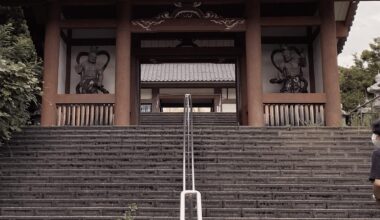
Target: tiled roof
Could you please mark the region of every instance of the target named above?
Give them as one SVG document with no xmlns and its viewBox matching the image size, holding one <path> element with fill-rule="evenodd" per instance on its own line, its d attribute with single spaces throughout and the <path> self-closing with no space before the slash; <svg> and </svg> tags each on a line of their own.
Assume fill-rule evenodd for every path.
<svg viewBox="0 0 380 220">
<path fill-rule="evenodd" d="M 225 64 L 203 63 L 166 63 L 162 64 L 141 64 L 141 81 L 144 82 L 235 82 L 235 64 Z"/>
</svg>

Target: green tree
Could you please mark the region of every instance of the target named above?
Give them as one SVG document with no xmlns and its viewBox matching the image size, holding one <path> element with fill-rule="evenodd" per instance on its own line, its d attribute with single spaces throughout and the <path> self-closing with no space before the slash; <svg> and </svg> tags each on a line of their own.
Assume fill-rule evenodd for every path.
<svg viewBox="0 0 380 220">
<path fill-rule="evenodd" d="M 346 110 L 352 110 L 360 104 L 364 103 L 367 97 L 370 98 L 374 96 L 367 93 L 367 88 L 375 83 L 374 79 L 380 68 L 380 38 L 376 38 L 373 43 L 370 44 L 370 49 L 362 51 L 361 55 L 354 55 L 354 65 L 348 68 L 341 67 L 339 68 L 340 76 L 340 84 L 342 100 L 343 108 Z"/>
<path fill-rule="evenodd" d="M 29 109 L 31 105 L 38 105 L 37 98 L 41 91 L 40 86 L 41 66 L 41 62 L 36 53 L 35 48 L 29 34 L 28 28 L 21 9 L 19 8 L 0 7 L 0 12 L 3 16 L 3 21 L 0 25 L 0 140 L 8 140 L 12 132 L 19 130 L 21 126 L 25 125 L 28 121 L 30 117 Z"/>
</svg>

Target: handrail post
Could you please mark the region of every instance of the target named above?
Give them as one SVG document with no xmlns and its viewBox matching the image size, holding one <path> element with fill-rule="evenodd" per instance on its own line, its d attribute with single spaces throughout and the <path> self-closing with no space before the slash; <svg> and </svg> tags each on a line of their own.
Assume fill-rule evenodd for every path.
<svg viewBox="0 0 380 220">
<path fill-rule="evenodd" d="M 183 131 L 183 190 L 180 196 L 180 220 L 185 220 L 185 215 L 186 209 L 185 205 L 186 195 L 196 195 L 197 219 L 202 220 L 202 212 L 201 193 L 195 189 L 195 179 L 194 156 L 193 133 L 193 128 L 192 105 L 191 94 L 186 94 L 184 101 L 184 119 L 183 126 L 184 124 Z M 187 169 L 191 169 L 190 173 L 191 177 L 189 179 L 191 182 L 191 190 L 187 190 L 186 184 L 187 176 Z"/>
</svg>

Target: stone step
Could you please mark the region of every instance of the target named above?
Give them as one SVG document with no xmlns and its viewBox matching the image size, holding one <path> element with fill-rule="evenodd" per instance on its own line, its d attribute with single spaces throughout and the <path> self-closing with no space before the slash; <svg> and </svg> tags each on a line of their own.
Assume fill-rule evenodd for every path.
<svg viewBox="0 0 380 220">
<path fill-rule="evenodd" d="M 245 217 L 278 218 L 297 218 L 301 219 L 306 218 L 358 218 L 362 217 L 373 218 L 380 216 L 380 209 L 349 209 L 345 210 L 339 209 L 290 209 L 268 208 L 204 208 L 203 210 L 204 216 L 211 217 Z M 94 208 L 78 207 L 65 207 L 61 208 L 47 207 L 42 208 L 26 207 L 10 207 L 8 208 L 4 207 L 0 209 L 2 216 L 7 215 L 36 215 L 45 216 L 49 215 L 54 216 L 68 216 L 72 215 L 81 216 L 86 216 L 90 215 L 97 216 L 120 216 L 127 209 L 124 207 L 98 207 Z M 155 216 L 179 216 L 179 208 L 161 208 L 139 207 L 137 211 L 137 215 L 148 216 L 154 217 Z"/>
<path fill-rule="evenodd" d="M 236 130 L 238 131 L 194 131 L 194 139 L 209 138 L 225 138 L 223 139 L 232 138 L 254 137 L 258 138 L 269 139 L 273 138 L 287 140 L 333 140 L 337 141 L 341 140 L 345 140 L 368 141 L 370 134 L 349 136 L 350 135 L 336 135 L 329 133 L 322 135 L 308 135 L 302 136 L 286 134 L 280 134 L 277 132 L 243 132 Z M 126 139 L 135 137 L 152 138 L 159 138 L 163 136 L 174 138 L 182 138 L 182 130 L 169 132 L 167 131 L 158 131 L 148 132 L 144 131 L 138 132 L 137 131 L 131 132 L 103 132 L 105 133 L 97 132 L 90 132 L 86 133 L 80 132 L 71 133 L 55 134 L 36 134 L 32 133 L 28 134 L 24 134 L 20 133 L 14 136 L 14 141 L 35 140 L 42 138 L 47 139 L 62 139 L 66 138 L 77 139 L 99 139 L 122 138 Z"/>
<path fill-rule="evenodd" d="M 182 177 L 182 169 L 2 169 L 1 172 L 0 178 L 4 181 L 21 178 L 24 181 L 33 181 L 41 178 L 47 180 L 47 178 L 56 179 L 54 178 L 60 179 L 60 181 L 79 178 L 98 178 L 102 179 L 106 178 L 115 180 L 127 181 L 129 177 L 130 179 L 143 178 L 175 178 Z M 225 178 L 237 180 L 246 178 L 249 179 L 256 178 L 279 177 L 356 177 L 360 178 L 368 176 L 368 170 L 362 171 L 311 170 L 307 169 L 291 170 L 271 170 L 267 169 L 263 170 L 254 169 L 250 170 L 223 170 L 210 169 L 206 170 L 196 170 L 196 178 L 201 178 L 205 179 L 210 178 Z"/>
<path fill-rule="evenodd" d="M 367 201 L 355 201 L 333 200 L 296 200 L 292 201 L 286 200 L 230 200 L 203 200 L 201 205 L 205 208 L 285 208 L 296 208 L 300 209 L 303 208 L 336 209 L 340 208 L 343 209 L 360 209 L 379 208 L 380 204 L 371 200 Z M 25 199 L 21 200 L 15 199 L 0 199 L 0 207 L 65 207 L 115 207 L 127 207 L 131 204 L 135 204 L 142 207 L 155 207 L 157 208 L 162 207 L 166 208 L 179 206 L 179 199 L 106 199 L 100 198 L 88 199 Z"/>
<path fill-rule="evenodd" d="M 314 143 L 320 146 L 299 145 L 279 143 L 275 144 L 268 142 L 257 142 L 254 144 L 214 144 L 216 143 L 208 144 L 194 144 L 194 151 L 221 152 L 225 151 L 234 152 L 256 152 L 265 154 L 265 152 L 275 152 L 278 154 L 289 152 L 323 152 L 331 154 L 336 153 L 365 153 L 369 154 L 374 150 L 373 146 L 367 145 L 341 146 L 336 144 L 334 145 L 321 145 Z M 182 148 L 182 143 L 153 143 L 147 144 L 135 143 L 129 144 L 125 143 L 121 144 L 96 144 L 86 143 L 84 144 L 53 144 L 29 145 L 13 146 L 10 148 L 2 148 L 0 152 L 4 154 L 11 152 L 26 151 L 32 153 L 48 151 L 52 152 L 57 151 L 61 152 L 63 151 L 67 152 L 98 151 L 119 151 L 123 152 L 136 151 L 144 151 L 148 150 L 153 151 L 177 151 L 181 152 Z"/>
<path fill-rule="evenodd" d="M 71 163 L 74 162 L 88 162 L 93 161 L 104 162 L 111 161 L 123 163 L 129 161 L 147 161 L 143 158 L 150 158 L 150 161 L 171 161 L 175 162 L 182 161 L 182 152 L 152 151 L 140 151 L 136 152 L 132 151 L 122 152 L 118 153 L 117 151 L 112 152 L 106 151 L 90 152 L 92 151 L 82 152 L 47 152 L 43 153 L 37 152 L 33 154 L 16 152 L 12 152 L 12 157 L 3 157 L 2 162 L 26 163 L 35 163 L 44 162 L 49 163 L 50 161 Z M 258 152 L 247 152 L 243 151 L 237 152 L 206 152 L 196 151 L 195 153 L 197 162 L 229 162 L 239 160 L 245 161 L 268 162 L 278 163 L 283 162 L 303 162 L 308 161 L 328 163 L 342 163 L 344 164 L 348 162 L 357 163 L 370 163 L 371 153 L 336 153 L 332 154 L 324 153 L 302 152 L 262 153 L 262 155 Z"/>
<path fill-rule="evenodd" d="M 285 136 L 271 135 L 233 134 L 219 134 L 215 133 L 211 135 L 201 133 L 203 134 L 194 134 L 194 141 L 202 141 L 225 140 L 233 142 L 237 140 L 242 141 L 255 141 L 255 139 L 260 139 L 260 141 L 288 141 L 303 142 L 307 141 L 328 143 L 331 142 L 344 142 L 355 141 L 356 143 L 360 142 L 370 143 L 370 136 L 356 137 L 354 138 L 346 136 L 337 137 L 337 136 L 329 137 L 331 136 L 319 136 L 315 137 L 309 136 L 302 137 L 294 136 L 296 137 Z M 137 141 L 141 138 L 151 140 L 156 140 L 164 137 L 169 140 L 173 140 L 177 139 L 181 140 L 184 136 L 180 133 L 176 134 L 135 134 L 124 134 L 120 135 L 112 134 L 98 134 L 68 135 L 30 136 L 23 136 L 16 139 L 12 139 L 11 143 L 27 143 L 35 141 L 37 142 L 46 141 L 51 142 L 63 140 L 70 142 L 83 141 L 91 141 L 96 142 L 110 140 L 120 141 L 118 140 L 131 141 L 135 140 Z"/>
<path fill-rule="evenodd" d="M 56 216 L 52 217 L 46 216 L 4 216 L 0 216 L 0 219 L 13 220 L 70 220 L 110 220 L 121 219 L 121 216 L 100 216 L 102 217 L 94 216 Z M 263 217 L 204 217 L 203 220 L 263 220 Z M 179 217 L 166 216 L 162 217 L 156 216 L 155 217 L 149 216 L 138 216 L 133 219 L 138 220 L 178 220 Z M 348 220 L 353 218 L 301 218 L 304 220 Z M 299 218 L 280 218 L 286 220 L 299 220 Z M 265 218 L 265 220 L 279 220 L 279 218 Z M 355 220 L 369 220 L 369 218 L 355 218 Z"/>
<path fill-rule="evenodd" d="M 118 219 L 131 203 L 136 203 L 139 209 L 136 219 L 178 219 L 179 203 L 182 175 L 182 126 L 169 126 L 92 127 L 88 128 L 65 127 L 61 128 L 26 128 L 10 142 L 10 149 L 2 148 L 0 152 L 0 219 Z M 371 132 L 365 128 L 255 128 L 232 126 L 195 126 L 196 185 L 202 196 L 205 220 L 296 219 L 375 219 L 380 216 L 379 205 L 373 200 L 371 183 L 367 181 L 370 164 L 370 157 L 373 147 L 370 141 Z"/>
<path fill-rule="evenodd" d="M 310 169 L 316 169 L 323 170 L 336 169 L 342 171 L 361 171 L 370 169 L 370 158 L 300 158 L 302 157 L 294 158 L 260 158 L 254 162 L 248 157 L 206 157 L 204 158 L 199 158 L 195 161 L 197 169 L 226 169 L 230 170 L 240 166 L 242 170 L 253 169 L 259 170 L 270 169 L 283 169 L 287 170 Z M 37 168 L 41 169 L 54 168 L 70 169 L 75 168 L 92 169 L 96 168 L 135 169 L 141 168 L 172 169 L 180 168 L 182 163 L 183 159 L 179 157 L 167 157 L 159 158 L 157 155 L 157 158 L 144 159 L 144 157 L 132 158 L 93 158 L 89 157 L 79 158 L 58 158 L 54 161 L 42 158 L 29 158 L 22 161 L 8 158 L 0 161 L 0 169 L 19 168 L 17 169 L 30 168 Z M 239 165 L 244 162 L 247 164 Z"/>
<path fill-rule="evenodd" d="M 128 198 L 153 199 L 176 199 L 180 194 L 181 186 L 175 190 L 171 189 L 166 191 L 162 190 L 150 190 L 146 189 L 142 190 L 113 190 L 109 189 L 97 190 L 69 191 L 71 190 L 63 191 L 64 190 L 58 191 L 34 190 L 0 191 L 0 198 L 25 199 L 91 199 L 96 198 L 111 199 L 115 199 L 115 200 Z M 351 200 L 372 201 L 372 194 L 370 191 L 366 192 L 321 192 L 317 191 L 309 192 L 284 192 L 262 191 L 242 191 L 234 190 L 232 191 L 212 191 L 202 192 L 202 200 L 209 200 L 277 200 L 342 200 L 349 201 Z"/>
<path fill-rule="evenodd" d="M 204 125 L 208 126 L 213 125 L 213 126 L 218 125 L 238 125 L 236 113 L 193 113 L 193 123 L 196 125 Z M 183 113 L 140 113 L 140 124 L 145 125 L 179 125 L 183 124 Z"/>
<path fill-rule="evenodd" d="M 260 127 L 238 126 L 204 126 L 206 125 L 198 126 L 197 125 L 193 126 L 193 132 L 226 132 L 224 131 L 242 133 L 273 133 L 287 135 L 293 135 L 301 136 L 306 135 L 310 136 L 333 135 L 349 135 L 353 136 L 362 135 L 371 135 L 371 130 L 367 127 L 362 129 L 358 129 L 350 127 L 337 128 L 321 127 Z M 183 124 L 178 125 L 152 125 L 146 126 L 142 125 L 136 126 L 99 126 L 79 127 L 75 126 L 53 127 L 40 127 L 36 126 L 26 127 L 16 134 L 48 134 L 79 133 L 125 133 L 149 131 L 150 132 L 178 132 L 183 130 Z"/>
<path fill-rule="evenodd" d="M 242 126 L 220 126 L 205 125 L 201 126 L 195 126 L 194 129 L 213 129 L 220 130 L 224 129 L 253 130 L 257 131 L 264 130 L 270 130 L 286 132 L 292 131 L 295 132 L 323 132 L 327 131 L 342 132 L 370 132 L 369 127 L 336 127 L 314 126 L 293 126 L 289 127 L 283 126 L 258 127 Z M 149 130 L 161 128 L 162 129 L 180 129 L 184 126 L 181 124 L 179 125 L 161 125 L 157 126 L 151 125 L 142 125 L 120 126 L 101 126 L 97 125 L 88 127 L 80 127 L 66 126 L 62 127 L 54 126 L 50 127 L 30 126 L 23 127 L 22 131 L 48 131 L 75 130 L 137 130 Z"/>
<path fill-rule="evenodd" d="M 121 219 L 121 216 L 52 216 L 0 216 L 0 219 L 13 220 L 110 220 Z M 263 217 L 204 217 L 203 220 L 263 220 Z M 162 217 L 156 216 L 155 217 L 149 216 L 138 216 L 133 218 L 136 220 L 178 220 L 179 217 L 166 216 Z M 304 220 L 349 220 L 353 218 L 301 218 Z M 299 218 L 280 218 L 286 220 L 299 220 Z M 279 218 L 265 218 L 265 220 L 279 220 Z M 355 220 L 369 220 L 369 218 L 355 218 Z"/>
<path fill-rule="evenodd" d="M 348 154 L 343 152 L 332 153 L 322 152 L 261 152 L 243 151 L 215 152 L 198 150 L 194 152 L 197 161 L 209 161 L 213 162 L 233 160 L 256 161 L 268 161 L 279 162 L 289 160 L 299 161 L 312 160 L 321 160 L 345 162 L 362 160 L 367 163 L 370 159 L 371 153 L 352 153 Z M 28 155 L 22 156 L 17 152 L 13 152 L 11 157 L 2 157 L 0 162 L 21 161 L 26 161 L 28 160 L 37 162 L 41 160 L 48 161 L 62 161 L 79 160 L 83 161 L 88 160 L 116 160 L 121 162 L 125 162 L 131 160 L 135 161 L 148 158 L 151 160 L 163 161 L 164 160 L 175 160 L 182 159 L 183 152 L 180 150 L 175 150 L 171 151 L 167 150 L 155 151 L 145 151 L 144 149 L 125 151 L 118 153 L 118 151 L 97 151 L 93 152 L 89 151 L 67 152 L 68 151 L 54 152 L 48 152 L 48 154 L 42 154 L 36 151 L 34 156 Z"/>
<path fill-rule="evenodd" d="M 284 185 L 289 184 L 333 184 L 337 186 L 340 185 L 352 185 L 363 184 L 368 185 L 367 176 L 356 177 L 328 176 L 303 177 L 301 176 L 280 176 L 282 177 L 274 176 L 243 177 L 225 176 L 221 177 L 211 176 L 203 176 L 197 175 L 196 179 L 199 184 L 234 184 L 238 186 L 240 184 L 280 184 Z M 123 181 L 130 181 L 136 183 L 144 182 L 149 183 L 163 183 L 168 182 L 172 183 L 180 180 L 180 175 L 176 176 L 161 176 L 157 177 L 139 176 L 115 177 L 111 178 L 111 176 L 103 178 L 98 177 L 99 180 L 104 180 L 103 184 L 108 183 L 119 183 Z M 84 176 L 77 181 L 83 180 L 86 184 L 95 179 L 92 176 L 88 177 Z M 54 179 L 49 177 L 41 178 L 39 178 L 43 180 L 47 180 L 46 184 L 52 183 Z M 59 181 L 64 181 L 68 182 L 67 178 L 58 177 L 60 178 L 55 178 Z M 2 185 L 8 184 L 7 177 L 3 177 L 0 179 L 5 179 Z M 37 183 L 34 180 L 33 183 Z"/>
<path fill-rule="evenodd" d="M 274 160 L 251 162 L 250 160 L 242 161 L 247 163 L 241 163 L 241 160 L 230 161 L 226 162 L 211 162 L 197 161 L 195 167 L 198 169 L 236 169 L 238 166 L 241 170 L 252 169 L 285 169 L 289 170 L 296 169 L 314 169 L 327 170 L 356 171 L 370 170 L 370 163 L 333 162 L 327 164 L 323 164 L 317 161 L 295 161 L 275 162 L 275 158 Z M 0 168 L 3 169 L 16 168 L 20 169 L 31 168 L 38 168 L 43 169 L 52 168 L 71 169 L 76 168 L 89 169 L 93 169 L 97 168 L 102 169 L 109 169 L 113 168 L 118 169 L 132 169 L 145 168 L 168 169 L 176 169 L 182 166 L 182 159 L 174 160 L 164 160 L 160 161 L 150 160 L 143 160 L 145 161 L 129 159 L 129 160 L 122 163 L 111 161 L 105 161 L 101 163 L 92 161 L 87 162 L 71 162 L 71 163 L 56 161 L 58 162 L 25 162 L 21 161 L 13 162 L 0 162 Z"/>
<path fill-rule="evenodd" d="M 343 151 L 346 146 L 348 152 L 352 151 L 363 152 L 372 152 L 374 149 L 372 144 L 360 144 L 352 142 L 349 144 L 338 142 L 333 142 L 335 144 L 319 142 L 314 143 L 306 142 L 288 142 L 290 143 L 271 141 L 261 141 L 243 142 L 239 143 L 238 141 L 232 142 L 209 141 L 207 142 L 203 141 L 194 143 L 195 150 L 241 150 L 239 151 L 247 150 L 270 151 L 281 148 L 285 151 L 292 151 L 296 150 L 303 151 L 314 151 L 331 152 L 335 149 Z M 1 150 L 5 153 L 9 151 L 26 150 L 31 151 L 42 150 L 46 151 L 59 150 L 107 150 L 118 149 L 123 150 L 150 148 L 155 149 L 166 148 L 177 149 L 181 149 L 183 141 L 181 140 L 174 142 L 165 141 L 161 142 L 158 140 L 151 141 L 142 140 L 134 142 L 90 142 L 90 141 L 74 143 L 67 143 L 56 141 L 53 143 L 41 143 L 39 144 L 35 143 L 23 144 L 18 146 L 14 145 L 10 148 Z"/>
<path fill-rule="evenodd" d="M 15 182 L 7 183 L 2 182 L 0 191 L 23 190 L 47 190 L 51 191 L 56 190 L 100 190 L 104 189 L 121 190 L 136 190 L 141 188 L 150 190 L 165 189 L 171 189 L 169 188 L 177 189 L 182 186 L 182 180 L 179 178 L 175 179 L 171 178 L 172 182 L 159 180 L 147 180 L 140 178 L 139 180 L 133 183 L 116 182 L 105 182 L 97 183 L 86 181 L 79 183 L 56 183 L 52 182 L 42 183 L 19 183 Z M 283 183 L 279 184 L 271 183 L 266 184 L 242 183 L 234 182 L 236 183 L 212 182 L 206 181 L 200 178 L 197 182 L 198 189 L 202 191 L 217 190 L 221 190 L 260 191 L 275 191 L 304 192 L 320 191 L 353 192 L 368 192 L 373 188 L 369 185 L 331 185 L 327 183 L 322 185 L 318 184 L 289 184 Z"/>
</svg>

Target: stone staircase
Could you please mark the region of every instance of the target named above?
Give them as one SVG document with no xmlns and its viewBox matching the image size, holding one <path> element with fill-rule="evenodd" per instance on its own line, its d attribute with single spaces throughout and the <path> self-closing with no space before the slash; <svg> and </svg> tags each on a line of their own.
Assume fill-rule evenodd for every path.
<svg viewBox="0 0 380 220">
<path fill-rule="evenodd" d="M 197 112 L 193 114 L 193 123 L 196 125 L 210 125 L 210 124 L 214 125 L 225 126 L 237 126 L 237 117 L 236 113 L 227 113 L 211 112 L 205 113 Z M 162 112 L 158 113 L 140 113 L 140 124 L 143 125 L 179 125 L 183 124 L 184 113 L 165 113 Z"/>
<path fill-rule="evenodd" d="M 182 128 L 177 126 L 138 126 L 133 127 L 42 128 L 34 127 L 26 128 L 21 132 L 16 134 L 10 145 L 11 153 L 3 146 L 0 153 L 0 219 L 77 220 L 118 220 L 132 203 L 138 206 L 135 220 L 179 220 L 179 198 L 182 187 Z M 373 200 L 371 184 L 367 181 L 370 164 L 370 156 L 373 149 L 370 141 L 370 130 L 358 128 L 256 128 L 231 126 L 196 126 L 194 134 L 196 165 L 196 188 L 202 193 L 204 220 L 306 219 L 380 219 L 380 204 Z"/>
</svg>

